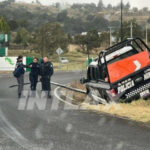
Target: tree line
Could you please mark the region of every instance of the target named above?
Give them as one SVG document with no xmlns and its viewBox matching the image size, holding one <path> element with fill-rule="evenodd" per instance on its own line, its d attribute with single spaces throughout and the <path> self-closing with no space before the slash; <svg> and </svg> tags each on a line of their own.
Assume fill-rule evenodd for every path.
<svg viewBox="0 0 150 150">
<path fill-rule="evenodd" d="M 17 8 L 17 10 L 13 10 L 11 7 L 9 8 L 14 1 L 12 1 L 0 3 L 0 8 L 1 6 L 0 12 L 3 17 L 0 17 L 0 33 L 6 33 L 11 34 L 11 43 L 15 43 L 15 44 L 23 46 L 24 49 L 30 49 L 38 51 L 42 55 L 53 55 L 57 48 L 61 47 L 66 53 L 67 51 L 68 44 L 77 44 L 81 47 L 81 51 L 85 53 L 95 48 L 102 47 L 108 47 L 110 42 L 110 36 L 109 27 L 113 26 L 112 32 L 112 36 L 115 40 L 111 41 L 115 43 L 120 41 L 120 33 L 121 35 L 120 26 L 120 21 L 110 21 L 103 16 L 98 14 L 98 12 L 102 12 L 106 10 L 110 11 L 111 10 L 120 10 L 120 3 L 116 6 L 108 5 L 109 6 L 104 6 L 103 2 L 104 1 L 100 0 L 97 6 L 93 3 L 89 4 L 76 4 L 72 5 L 70 9 L 67 9 L 54 14 L 54 13 L 50 14 L 46 13 L 46 8 L 42 9 L 41 13 L 29 12 L 28 10 L 24 9 Z M 130 37 L 130 27 L 132 21 L 133 29 L 133 37 L 140 37 L 145 39 L 145 27 L 143 27 L 137 23 L 136 19 L 129 21 L 125 21 L 123 24 L 123 39 Z M 129 11 L 127 10 L 131 9 L 129 3 L 124 4 L 124 10 Z M 144 12 L 149 12 L 149 9 L 143 8 Z M 133 8 L 133 10 L 139 12 L 138 9 Z M 54 7 L 59 8 L 59 3 Z M 150 23 L 150 19 L 148 19 L 146 23 Z M 74 9 L 74 14 L 70 14 Z M 148 28 L 148 34 L 150 34 L 150 30 Z M 148 41 L 150 41 L 150 36 L 148 36 Z M 80 34 L 84 32 L 87 34 Z M 36 8 L 40 10 L 42 8 Z M 77 13 L 78 15 L 74 15 Z"/>
<path fill-rule="evenodd" d="M 34 50 L 38 51 L 42 56 L 45 55 L 53 55 L 56 51 L 56 49 L 60 47 L 66 52 L 67 52 L 67 48 L 69 44 L 76 44 L 80 46 L 83 53 L 87 53 L 89 50 L 89 52 L 95 48 L 98 48 L 103 46 L 107 47 L 109 46 L 110 38 L 110 33 L 108 32 L 99 32 L 98 30 L 94 29 L 90 30 L 85 34 L 77 34 L 73 36 L 69 34 L 66 33 L 60 23 L 56 22 L 54 23 L 47 23 L 38 28 L 35 32 L 30 33 L 24 28 L 20 28 L 16 33 L 14 37 L 11 42 L 14 43 L 23 45 L 24 47 L 25 48 L 31 46 L 33 51 Z M 130 28 L 131 22 L 132 22 L 133 28 L 133 36 L 136 37 L 140 37 L 144 39 L 145 39 L 145 35 L 146 31 L 135 21 L 137 20 L 133 20 L 131 21 L 125 22 L 123 24 L 123 39 L 129 38 L 130 36 Z M 7 34 L 5 33 L 12 34 L 12 32 L 8 22 L 2 17 L 0 17 L 0 33 Z M 121 32 L 119 28 L 119 30 L 115 30 L 112 32 L 112 36 L 115 37 L 115 41 L 112 42 L 119 42 Z M 148 40 L 150 41 L 150 36 L 148 36 Z M 148 30 L 148 34 L 150 34 L 150 30 Z"/>
</svg>

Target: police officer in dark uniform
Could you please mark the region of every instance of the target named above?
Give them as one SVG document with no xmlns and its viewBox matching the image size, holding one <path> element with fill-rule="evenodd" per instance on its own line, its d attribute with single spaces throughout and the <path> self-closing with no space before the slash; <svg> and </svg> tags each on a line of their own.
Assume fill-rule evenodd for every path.
<svg viewBox="0 0 150 150">
<path fill-rule="evenodd" d="M 53 68 L 53 64 L 49 61 L 48 57 L 44 57 L 42 62 L 40 66 L 40 71 L 42 86 L 42 91 L 44 91 L 48 92 L 48 97 L 51 98 L 51 93 L 50 95 L 51 87 L 51 83 L 50 85 L 51 77 L 52 76 L 54 71 Z"/>
<path fill-rule="evenodd" d="M 40 69 L 40 65 L 38 63 L 38 58 L 34 58 L 32 63 L 28 65 L 30 66 L 28 66 L 31 70 L 31 71 L 29 75 L 29 79 L 31 84 L 30 88 L 31 86 L 31 91 L 36 91 L 36 87 L 38 82 L 38 78 L 40 71 L 39 73 Z"/>
</svg>

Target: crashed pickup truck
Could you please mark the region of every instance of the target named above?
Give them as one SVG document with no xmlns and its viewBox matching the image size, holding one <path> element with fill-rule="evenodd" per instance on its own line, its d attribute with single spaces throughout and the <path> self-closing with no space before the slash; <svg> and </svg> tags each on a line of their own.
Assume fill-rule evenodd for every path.
<svg viewBox="0 0 150 150">
<path fill-rule="evenodd" d="M 87 93 L 88 94 L 97 102 L 106 104 L 112 101 L 119 102 L 117 101 L 126 102 L 130 102 L 133 100 L 138 100 L 139 98 L 146 99 L 150 96 L 150 49 L 144 42 L 144 41 L 139 38 L 134 38 L 136 39 L 128 39 L 100 52 L 99 57 L 92 62 L 89 66 L 87 72 L 87 78 L 85 79 L 86 78 L 81 79 L 81 83 L 86 85 Z"/>
</svg>

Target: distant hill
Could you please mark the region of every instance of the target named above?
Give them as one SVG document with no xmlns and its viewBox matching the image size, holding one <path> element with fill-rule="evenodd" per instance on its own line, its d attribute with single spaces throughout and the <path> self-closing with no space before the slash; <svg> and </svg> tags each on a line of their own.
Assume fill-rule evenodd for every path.
<svg viewBox="0 0 150 150">
<path fill-rule="evenodd" d="M 17 3 L 13 0 L 8 0 L 10 1 L 5 1 L 0 3 L 0 15 L 4 17 L 5 17 L 12 27 L 12 30 L 16 30 L 20 27 L 25 27 L 28 31 L 32 32 L 34 31 L 42 25 L 47 23 L 50 22 L 59 22 L 67 33 L 71 34 L 75 34 L 88 31 L 88 30 L 95 29 L 99 31 L 107 31 L 109 26 L 113 26 L 114 28 L 118 29 L 120 25 L 120 7 L 116 6 L 117 7 L 112 7 L 110 4 L 109 7 L 97 7 L 94 3 L 90 4 L 75 4 L 71 6 L 67 7 L 67 9 L 60 11 L 60 4 L 58 3 L 54 6 L 44 6 L 40 4 L 40 1 L 34 1 L 34 3 Z M 141 10 L 135 9 L 137 8 L 131 9 L 126 7 L 124 10 L 124 21 L 133 20 L 131 19 L 136 19 L 141 26 L 143 26 L 143 24 L 149 20 L 150 23 L 150 12 L 147 10 Z M 16 24 L 16 29 L 15 27 Z"/>
</svg>

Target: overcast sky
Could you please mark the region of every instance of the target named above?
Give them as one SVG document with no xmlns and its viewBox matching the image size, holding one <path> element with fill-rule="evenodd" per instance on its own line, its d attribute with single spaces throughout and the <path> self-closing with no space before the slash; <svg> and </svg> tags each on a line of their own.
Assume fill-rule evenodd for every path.
<svg viewBox="0 0 150 150">
<path fill-rule="evenodd" d="M 64 2 L 64 3 L 66 2 L 71 4 L 74 3 L 89 3 L 93 2 L 97 4 L 99 0 L 39 0 L 44 4 L 49 4 L 50 2 L 53 3 L 60 2 Z M 123 0 L 124 2 L 125 3 L 130 2 L 131 6 L 134 7 L 142 8 L 143 7 L 149 7 L 150 9 L 150 0 Z M 115 5 L 119 3 L 121 1 L 119 0 L 103 0 L 104 4 L 106 5 L 110 3 L 113 5 Z M 34 1 L 36 0 L 16 0 L 19 1 L 24 1 L 29 2 Z"/>
</svg>

